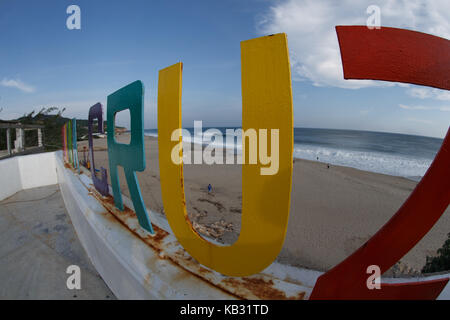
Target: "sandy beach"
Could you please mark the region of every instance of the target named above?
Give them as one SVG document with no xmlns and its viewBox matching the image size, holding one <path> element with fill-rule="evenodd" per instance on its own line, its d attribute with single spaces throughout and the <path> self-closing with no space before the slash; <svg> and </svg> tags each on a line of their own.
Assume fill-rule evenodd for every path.
<svg viewBox="0 0 450 320">
<path fill-rule="evenodd" d="M 324 271 L 328 270 L 344 259 L 362 245 L 392 217 L 409 195 L 417 183 L 408 179 L 363 171 L 351 168 L 332 165 L 328 168 L 326 163 L 295 159 L 289 223 L 284 246 L 277 260 L 291 265 Z M 201 165 L 184 165 L 186 202 L 189 216 L 198 232 L 215 238 L 219 241 L 228 244 L 233 243 L 238 237 L 240 229 L 241 209 L 241 165 Z M 425 262 L 426 256 L 435 255 L 437 249 L 442 246 L 450 229 L 450 208 L 446 212 L 427 235 L 398 263 L 387 272 L 385 276 L 418 275 Z M 147 207 L 154 211 L 163 212 L 163 207 L 159 179 L 158 146 L 157 138 L 145 136 L 146 159 L 147 167 L 145 171 L 137 173 L 144 201 Z M 95 166 L 108 169 L 107 139 L 94 139 Z M 129 196 L 123 169 L 119 167 L 119 171 L 122 193 Z M 78 143 L 79 159 L 83 158 L 82 148 L 88 145 L 86 140 Z M 121 143 L 127 140 L 127 134 L 122 134 L 117 138 Z M 208 193 L 207 185 L 212 184 L 212 192 Z"/>
</svg>

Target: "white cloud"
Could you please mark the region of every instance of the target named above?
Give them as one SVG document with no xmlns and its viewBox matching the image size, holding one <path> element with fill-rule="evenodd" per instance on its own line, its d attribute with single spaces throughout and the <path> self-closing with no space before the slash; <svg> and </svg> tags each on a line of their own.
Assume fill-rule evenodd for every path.
<svg viewBox="0 0 450 320">
<path fill-rule="evenodd" d="M 286 0 L 273 5 L 267 14 L 262 16 L 258 24 L 259 31 L 263 34 L 286 32 L 288 36 L 292 67 L 293 79 L 299 81 L 305 80 L 310 81 L 317 86 L 331 86 L 345 88 L 358 88 L 371 86 L 392 85 L 391 83 L 363 80 L 344 80 L 338 43 L 335 29 L 335 25 L 365 25 L 368 17 L 366 10 L 369 5 L 378 5 L 381 9 L 381 25 L 386 26 L 404 28 L 428 33 L 450 39 L 450 0 L 413 0 L 409 1 L 387 0 L 377 1 L 373 0 L 357 1 L 343 0 L 339 1 L 331 0 L 318 1 L 312 0 Z"/>
<path fill-rule="evenodd" d="M 5 78 L 0 82 L 0 86 L 1 85 L 5 87 L 15 88 L 27 93 L 31 93 L 35 92 L 35 88 L 33 86 L 26 84 L 23 82 L 19 80 L 9 79 Z"/>
<path fill-rule="evenodd" d="M 407 91 L 409 95 L 415 98 L 424 99 L 430 98 L 431 96 L 431 91 L 427 88 L 413 88 Z"/>
<path fill-rule="evenodd" d="M 424 99 L 433 99 L 445 101 L 450 101 L 450 91 L 441 90 L 432 88 L 422 87 L 418 87 L 416 88 L 412 88 L 407 91 L 407 93 L 411 96 L 415 98 Z"/>
<path fill-rule="evenodd" d="M 412 118 L 408 118 L 405 120 L 412 122 L 420 123 L 425 124 L 433 124 L 433 122 L 429 120 L 423 119 Z"/>
<path fill-rule="evenodd" d="M 421 105 L 415 106 L 411 106 L 400 104 L 399 107 L 403 109 L 410 110 L 437 110 L 445 112 L 449 112 L 450 110 L 450 106 L 419 106 Z"/>
</svg>

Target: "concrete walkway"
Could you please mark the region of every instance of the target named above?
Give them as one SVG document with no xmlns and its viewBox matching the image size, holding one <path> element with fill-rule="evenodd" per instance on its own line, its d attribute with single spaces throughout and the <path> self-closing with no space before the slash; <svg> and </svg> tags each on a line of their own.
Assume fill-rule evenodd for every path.
<svg viewBox="0 0 450 320">
<path fill-rule="evenodd" d="M 58 185 L 22 190 L 10 197 L 0 202 L 0 299 L 115 299 L 113 294 L 93 267 L 78 239 L 74 228 L 66 211 L 59 189 Z M 71 265 L 78 265 L 81 270 L 81 290 L 69 290 L 66 285 L 67 280 L 70 275 L 66 273 L 67 267 Z"/>
</svg>

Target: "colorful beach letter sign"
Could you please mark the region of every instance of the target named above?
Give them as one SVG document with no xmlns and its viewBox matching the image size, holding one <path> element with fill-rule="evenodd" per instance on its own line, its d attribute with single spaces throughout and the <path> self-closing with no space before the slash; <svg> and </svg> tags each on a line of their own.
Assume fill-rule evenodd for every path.
<svg viewBox="0 0 450 320">
<path fill-rule="evenodd" d="M 443 289 L 449 280 L 445 278 L 427 281 L 400 283 L 381 283 L 381 290 L 369 290 L 366 285 L 367 274 L 366 270 L 368 265 L 377 265 L 383 274 L 414 247 L 428 232 L 443 214 L 449 204 L 450 194 L 450 129 L 436 157 L 424 176 L 408 198 L 389 221 L 361 247 L 350 256 L 333 268 L 319 277 L 310 298 L 315 299 L 435 299 Z M 433 87 L 450 91 L 450 41 L 439 37 L 408 30 L 383 27 L 378 30 L 371 30 L 363 26 L 336 26 L 341 53 L 345 79 L 368 79 L 408 83 Z"/>
<path fill-rule="evenodd" d="M 72 164 L 74 169 L 79 170 L 78 150 L 77 147 L 77 133 L 76 122 L 76 118 L 74 118 L 71 120 L 72 132 L 72 156 L 73 154 Z"/>
<path fill-rule="evenodd" d="M 259 159 L 256 164 L 246 163 L 244 159 L 249 158 L 250 148 L 245 148 L 246 140 L 242 141 L 244 163 L 242 167 L 242 220 L 240 236 L 234 244 L 227 246 L 214 244 L 198 234 L 189 221 L 184 190 L 183 151 L 179 148 L 178 161 L 172 159 L 174 147 L 182 145 L 182 112 L 181 103 L 182 81 L 182 62 L 159 71 L 158 89 L 158 133 L 160 180 L 165 214 L 175 236 L 187 252 L 200 263 L 227 276 L 247 276 L 262 271 L 274 261 L 282 248 L 286 233 L 289 215 L 293 165 L 293 109 L 290 67 L 286 35 L 278 34 L 241 42 L 242 78 L 242 130 L 279 129 L 279 171 L 272 175 L 260 174 L 265 164 Z M 435 299 L 448 282 L 448 278 L 425 281 L 398 283 L 382 283 L 380 291 L 367 288 L 367 266 L 376 265 L 383 274 L 419 242 L 433 226 L 449 205 L 450 181 L 450 129 L 441 148 L 427 172 L 410 196 L 391 219 L 370 239 L 349 257 L 318 278 L 310 299 Z M 369 79 L 409 83 L 450 90 L 450 41 L 418 32 L 392 28 L 368 29 L 364 26 L 342 26 L 336 27 L 341 51 L 345 79 Z M 123 167 L 134 208 L 140 225 L 153 234 L 152 226 L 144 204 L 135 171 L 142 171 L 146 168 L 143 123 L 143 101 L 144 89 L 141 81 L 135 81 L 107 97 L 107 134 L 110 175 L 115 204 L 120 211 L 124 209 L 118 174 L 118 166 Z M 76 141 L 76 118 L 62 127 L 64 159 L 78 168 Z M 102 124 L 102 107 L 99 103 L 91 107 L 89 114 L 89 141 L 92 176 L 96 189 L 106 187 L 106 170 L 102 169 L 102 179 L 96 182 L 92 138 L 92 121 L 97 118 L 99 122 L 99 131 Z M 131 139 L 129 144 L 118 143 L 115 138 L 115 118 L 117 113 L 129 109 L 131 125 Z"/>
<path fill-rule="evenodd" d="M 107 179 L 107 170 L 101 167 L 100 171 L 101 175 L 101 179 L 97 178 L 96 174 L 96 170 L 94 161 L 93 142 L 93 123 L 95 119 L 97 119 L 98 125 L 98 133 L 104 133 L 103 120 L 102 103 L 97 103 L 89 109 L 88 124 L 88 132 L 89 152 L 89 156 L 91 175 L 94 185 L 94 186 L 103 196 L 107 196 L 109 193 Z"/>
<path fill-rule="evenodd" d="M 62 136 L 63 140 L 62 144 L 63 148 L 63 153 L 64 161 L 72 166 L 75 170 L 79 170 L 79 165 L 77 147 L 77 138 L 76 121 L 75 117 L 64 124 L 62 128 Z"/>
<path fill-rule="evenodd" d="M 245 276 L 259 272 L 271 264 L 280 252 L 284 241 L 289 215 L 293 159 L 293 114 L 290 67 L 286 35 L 278 34 L 241 42 L 242 78 L 242 130 L 279 129 L 279 171 L 273 175 L 260 175 L 262 163 L 242 165 L 242 220 L 240 236 L 232 246 L 219 246 L 202 238 L 193 228 L 188 218 L 185 202 L 182 151 L 177 165 L 171 158 L 171 150 L 181 142 L 181 118 L 182 64 L 178 63 L 159 72 L 158 95 L 158 131 L 160 180 L 165 213 L 172 230 L 180 243 L 198 262 L 225 275 L 234 276 Z M 173 132 L 178 132 L 178 141 L 172 141 Z M 243 156 L 248 157 L 249 147 Z"/>
<path fill-rule="evenodd" d="M 144 88 L 141 81 L 136 81 L 107 96 L 107 133 L 109 164 L 111 184 L 114 196 L 115 206 L 120 210 L 124 210 L 123 203 L 118 174 L 118 166 L 123 167 L 130 194 L 137 217 L 140 224 L 143 228 L 153 234 L 153 230 L 141 193 L 136 175 L 136 171 L 144 171 L 146 165 L 144 143 L 143 118 L 143 102 Z M 115 138 L 115 117 L 117 113 L 128 109 L 130 113 L 131 136 L 130 143 L 126 144 L 118 143 Z"/>
<path fill-rule="evenodd" d="M 63 156 L 64 162 L 68 162 L 68 158 L 67 141 L 67 124 L 64 124 L 61 129 L 62 141 L 62 146 Z"/>
<path fill-rule="evenodd" d="M 73 167 L 73 150 L 72 139 L 73 135 L 72 126 L 72 122 L 73 121 L 69 120 L 66 127 L 67 131 L 67 139 L 68 157 L 68 161 Z"/>
</svg>

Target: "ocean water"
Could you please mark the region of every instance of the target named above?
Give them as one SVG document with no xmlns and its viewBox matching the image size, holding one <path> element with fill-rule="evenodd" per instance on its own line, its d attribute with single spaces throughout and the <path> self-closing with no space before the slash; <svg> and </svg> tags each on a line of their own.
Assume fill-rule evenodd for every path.
<svg viewBox="0 0 450 320">
<path fill-rule="evenodd" d="M 418 181 L 426 172 L 444 140 L 437 138 L 389 133 L 349 130 L 294 128 L 294 157 L 304 159 L 356 168 L 362 170 L 409 178 Z M 194 128 L 187 128 L 189 133 L 183 134 L 183 141 L 206 144 L 211 143 L 231 149 L 234 147 L 238 154 L 241 149 L 241 138 L 237 137 L 235 144 L 226 145 L 225 140 L 220 143 L 211 138 L 219 133 L 209 132 L 205 133 L 209 128 L 203 128 L 204 141 L 200 135 L 194 136 Z M 157 129 L 145 129 L 145 135 L 152 136 L 157 136 Z M 226 128 L 216 128 L 225 133 Z"/>
</svg>

